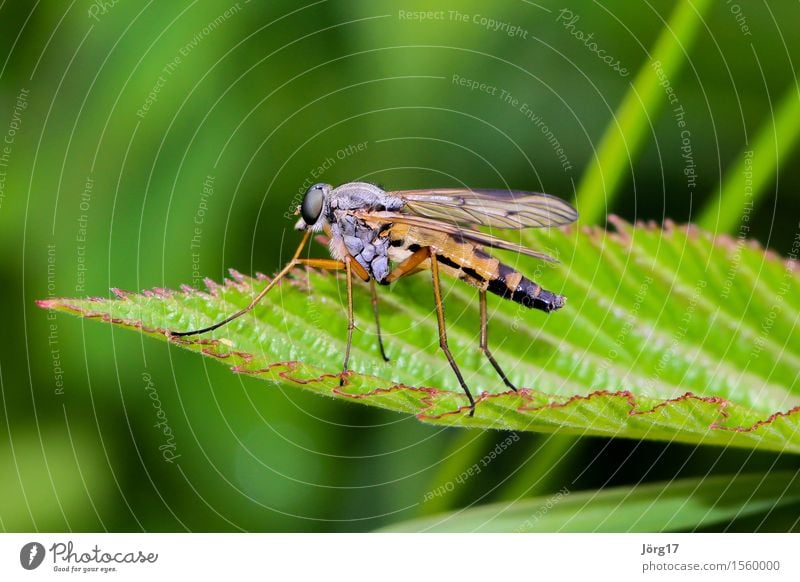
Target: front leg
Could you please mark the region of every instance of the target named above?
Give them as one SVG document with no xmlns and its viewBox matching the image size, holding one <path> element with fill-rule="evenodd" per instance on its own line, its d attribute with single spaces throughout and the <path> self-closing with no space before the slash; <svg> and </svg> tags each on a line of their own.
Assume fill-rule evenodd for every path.
<svg viewBox="0 0 800 582">
<path fill-rule="evenodd" d="M 371 300 L 375 319 L 378 342 L 380 352 L 382 357 L 385 362 L 389 362 L 390 360 L 385 351 L 382 339 L 380 324 L 377 293 L 374 279 L 370 279 Z"/>
<path fill-rule="evenodd" d="M 374 281 L 364 267 L 351 256 L 347 256 L 345 261 L 330 259 L 300 259 L 296 262 L 304 265 L 327 270 L 346 270 L 348 295 L 348 340 L 341 384 L 347 371 L 354 323 L 352 296 L 352 277 L 353 273 L 366 282 L 370 282 L 373 309 L 375 317 L 379 348 L 382 358 L 387 362 L 389 361 L 383 345 L 378 312 L 377 297 Z"/>
<path fill-rule="evenodd" d="M 313 258 L 309 259 L 298 259 L 294 264 L 300 264 L 326 270 L 339 270 L 346 269 L 345 262 L 333 259 L 322 259 Z M 353 272 L 366 282 L 370 281 L 371 278 L 367 271 L 356 261 L 352 260 L 352 257 L 347 257 L 352 261 L 351 266 Z"/>
<path fill-rule="evenodd" d="M 348 334 L 344 361 L 343 366 L 342 374 L 340 378 L 340 387 L 343 386 L 346 375 L 348 371 L 348 367 L 351 349 L 353 332 L 355 326 L 354 321 L 352 287 L 352 265 L 355 261 L 350 256 L 346 256 L 344 262 L 346 273 L 347 300 L 348 316 Z"/>
</svg>

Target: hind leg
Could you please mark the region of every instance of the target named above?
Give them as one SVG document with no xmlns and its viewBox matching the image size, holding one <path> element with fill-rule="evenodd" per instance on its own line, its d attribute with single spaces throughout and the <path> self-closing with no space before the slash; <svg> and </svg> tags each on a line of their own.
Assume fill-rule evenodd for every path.
<svg viewBox="0 0 800 582">
<path fill-rule="evenodd" d="M 493 356 L 488 347 L 488 323 L 486 297 L 486 290 L 479 290 L 480 306 L 480 348 L 499 375 L 507 387 L 511 388 L 514 392 L 518 390 L 507 378 L 505 374 Z"/>
<path fill-rule="evenodd" d="M 433 282 L 434 298 L 437 317 L 440 345 L 448 361 L 469 401 L 469 416 L 472 417 L 475 411 L 475 401 L 450 351 L 447 340 L 444 313 L 439 278 L 438 261 L 435 254 L 431 253 L 430 257 Z"/>
</svg>

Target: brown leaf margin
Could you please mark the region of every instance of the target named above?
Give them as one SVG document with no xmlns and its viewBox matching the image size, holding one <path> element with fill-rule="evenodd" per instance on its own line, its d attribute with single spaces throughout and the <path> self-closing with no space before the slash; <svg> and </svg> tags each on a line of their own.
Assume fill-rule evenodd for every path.
<svg viewBox="0 0 800 582">
<path fill-rule="evenodd" d="M 729 409 L 737 405 L 719 396 L 701 396 L 688 392 L 673 399 L 657 400 L 637 396 L 629 390 L 619 391 L 595 390 L 585 395 L 557 396 L 530 389 L 492 394 L 483 391 L 476 399 L 477 406 L 474 418 L 467 417 L 468 405 L 464 396 L 449 390 L 391 382 L 379 377 L 347 372 L 343 386 L 339 386 L 340 374 L 323 373 L 298 361 L 275 362 L 264 368 L 251 368 L 252 354 L 234 350 L 218 340 L 177 338 L 162 328 L 145 326 L 139 321 L 113 317 L 106 313 L 87 310 L 73 303 L 75 299 L 49 299 L 36 301 L 41 308 L 58 310 L 132 329 L 164 339 L 173 344 L 196 351 L 229 364 L 233 372 L 302 387 L 321 394 L 415 415 L 420 421 L 441 425 L 504 430 L 526 430 L 567 433 L 582 436 L 598 436 L 663 440 L 693 444 L 713 444 L 800 453 L 799 440 L 779 442 L 767 439 L 754 448 L 753 438 L 760 440 L 771 429 L 792 432 L 796 437 L 800 436 L 796 421 L 800 410 L 797 406 L 743 426 L 730 423 Z M 698 406 L 705 412 L 709 412 L 716 419 L 701 431 L 674 432 L 669 438 L 650 434 L 664 412 L 674 413 L 676 408 L 684 407 L 690 410 Z M 625 409 L 627 424 L 608 429 L 582 426 L 578 428 L 568 421 L 571 417 L 583 418 L 605 408 Z M 158 288 L 143 292 L 142 296 L 167 298 L 177 293 L 188 295 L 204 292 L 183 286 L 179 292 Z M 502 423 L 485 412 L 489 406 L 502 410 L 501 422 L 506 414 L 513 414 L 517 421 Z M 233 280 L 226 280 L 222 285 L 239 287 L 247 278 L 233 271 Z M 111 289 L 119 301 L 127 301 L 133 292 Z M 208 281 L 208 291 L 215 296 L 221 285 Z M 93 297 L 81 301 L 107 303 L 108 299 Z M 396 395 L 402 395 L 404 404 L 400 405 Z M 750 436 L 745 440 L 739 439 L 740 434 Z M 365 390 L 363 385 L 374 386 Z"/>
</svg>

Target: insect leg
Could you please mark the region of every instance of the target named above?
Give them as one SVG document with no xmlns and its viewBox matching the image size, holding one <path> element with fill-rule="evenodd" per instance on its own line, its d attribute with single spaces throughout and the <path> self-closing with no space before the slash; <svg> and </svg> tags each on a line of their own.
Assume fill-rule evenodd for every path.
<svg viewBox="0 0 800 582">
<path fill-rule="evenodd" d="M 430 247 L 422 247 L 416 251 L 391 271 L 385 280 L 386 283 L 390 283 L 401 277 L 411 273 L 416 267 L 430 256 Z"/>
<path fill-rule="evenodd" d="M 298 259 L 296 264 L 299 264 L 326 270 L 338 270 L 345 269 L 345 265 L 344 262 L 332 259 L 320 259 L 312 258 L 310 259 Z"/>
<path fill-rule="evenodd" d="M 345 376 L 348 370 L 354 326 L 352 286 L 352 268 L 351 264 L 353 260 L 351 257 L 346 257 L 344 262 L 346 270 L 346 275 L 348 318 L 348 335 L 342 374 L 340 378 L 340 386 L 344 385 Z"/>
<path fill-rule="evenodd" d="M 219 322 L 207 327 L 195 330 L 181 332 L 169 331 L 169 335 L 180 337 L 202 334 L 212 331 L 236 319 L 252 310 L 275 285 L 299 262 L 298 258 L 304 247 L 307 243 L 311 235 L 311 231 L 306 231 L 299 245 L 292 258 L 286 265 L 269 283 L 250 303 L 248 306 L 238 311 Z"/>
<path fill-rule="evenodd" d="M 332 259 L 326 259 L 313 258 L 309 259 L 298 259 L 296 264 L 300 264 L 327 270 L 340 270 L 346 268 L 344 262 Z M 351 266 L 356 275 L 367 283 L 371 278 L 366 269 L 357 262 L 352 262 Z"/>
<path fill-rule="evenodd" d="M 379 317 L 378 302 L 377 293 L 374 280 L 370 279 L 370 285 L 372 304 L 375 318 L 378 342 L 381 355 L 386 362 L 390 361 L 386 354 L 382 340 Z"/>
<path fill-rule="evenodd" d="M 511 388 L 514 392 L 518 390 L 507 378 L 505 374 L 491 353 L 488 347 L 488 320 L 487 315 L 486 290 L 479 290 L 480 308 L 480 348 L 486 356 L 507 387 Z"/>
<path fill-rule="evenodd" d="M 370 282 L 373 309 L 375 316 L 379 348 L 384 361 L 390 361 L 385 352 L 382 340 L 378 311 L 377 300 L 377 296 L 374 281 L 363 267 L 356 261 L 351 261 L 350 264 L 354 273 L 366 281 Z M 347 268 L 345 262 L 331 259 L 299 259 L 297 263 L 327 270 L 338 270 Z"/>
<path fill-rule="evenodd" d="M 440 285 L 438 263 L 435 253 L 430 253 L 432 275 L 435 305 L 436 309 L 439 334 L 440 346 L 447 358 L 449 363 L 455 374 L 470 403 L 470 409 L 469 416 L 473 417 L 475 409 L 475 402 L 449 349 L 447 340 L 443 307 Z"/>
</svg>

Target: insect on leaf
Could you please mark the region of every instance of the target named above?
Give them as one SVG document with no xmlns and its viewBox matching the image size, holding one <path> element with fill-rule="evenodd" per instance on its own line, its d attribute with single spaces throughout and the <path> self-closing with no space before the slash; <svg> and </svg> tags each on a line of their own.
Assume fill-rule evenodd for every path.
<svg viewBox="0 0 800 582">
<path fill-rule="evenodd" d="M 800 452 L 800 342 L 796 341 L 800 311 L 800 280 L 796 261 L 784 259 L 748 241 L 726 238 L 716 239 L 696 229 L 667 224 L 664 229 L 615 221 L 616 231 L 575 228 L 525 231 L 521 242 L 559 258 L 558 265 L 518 255 L 506 258 L 516 269 L 569 299 L 566 307 L 550 315 L 495 298 L 489 298 L 489 338 L 492 351 L 520 392 L 509 392 L 479 352 L 477 291 L 455 280 L 443 286 L 450 347 L 478 401 L 474 418 L 467 417 L 467 401 L 439 350 L 429 276 L 417 275 L 379 289 L 381 321 L 390 362 L 385 364 L 378 354 L 368 285 L 355 281 L 355 330 L 350 372 L 340 388 L 341 356 L 347 339 L 343 276 L 297 269 L 250 313 L 208 335 L 188 338 L 169 337 L 165 331 L 208 325 L 245 306 L 268 281 L 234 274 L 233 279 L 204 291 L 117 292 L 115 299 L 54 299 L 40 302 L 40 306 L 111 322 L 219 360 L 241 373 L 345 400 L 415 415 L 422 421 L 447 425 L 651 439 Z"/>
</svg>

